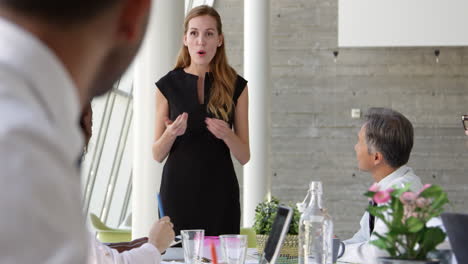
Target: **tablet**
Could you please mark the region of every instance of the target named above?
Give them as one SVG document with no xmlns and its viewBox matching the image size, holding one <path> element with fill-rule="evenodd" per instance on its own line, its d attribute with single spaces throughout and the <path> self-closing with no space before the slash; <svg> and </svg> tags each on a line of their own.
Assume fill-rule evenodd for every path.
<svg viewBox="0 0 468 264">
<path fill-rule="evenodd" d="M 290 207 L 280 206 L 278 208 L 277 215 L 273 223 L 272 228 L 265 246 L 265 248 L 259 262 L 261 264 L 274 264 L 278 256 L 283 243 L 284 239 L 288 232 L 290 223 L 292 216 L 292 210 Z"/>
</svg>

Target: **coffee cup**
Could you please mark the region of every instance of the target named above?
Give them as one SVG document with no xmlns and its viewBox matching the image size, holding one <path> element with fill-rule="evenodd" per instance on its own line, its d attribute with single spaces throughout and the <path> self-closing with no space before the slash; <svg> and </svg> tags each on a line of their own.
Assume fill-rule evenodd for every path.
<svg viewBox="0 0 468 264">
<path fill-rule="evenodd" d="M 332 250 L 333 255 L 332 257 L 333 263 L 336 263 L 337 259 L 341 257 L 342 257 L 345 252 L 345 244 L 338 238 L 333 238 L 333 252 Z"/>
</svg>

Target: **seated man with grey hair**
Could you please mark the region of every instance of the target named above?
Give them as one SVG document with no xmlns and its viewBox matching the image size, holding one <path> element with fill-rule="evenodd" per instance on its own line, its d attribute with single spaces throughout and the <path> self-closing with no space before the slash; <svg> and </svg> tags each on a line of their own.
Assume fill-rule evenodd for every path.
<svg viewBox="0 0 468 264">
<path fill-rule="evenodd" d="M 370 173 L 373 180 L 382 191 L 393 186 L 401 186 L 410 182 L 412 191 L 418 191 L 423 187 L 419 177 L 415 175 L 411 168 L 405 165 L 409 159 L 413 144 L 413 127 L 410 121 L 400 113 L 391 109 L 385 108 L 370 108 L 366 116 L 366 121 L 362 126 L 358 134 L 358 140 L 355 146 L 355 150 L 359 169 Z M 386 226 L 380 219 L 376 219 L 366 211 L 360 221 L 360 229 L 351 239 L 344 241 L 346 247 L 345 252 L 339 261 L 366 263 L 375 263 L 378 256 L 385 255 L 385 253 L 369 242 L 378 238 L 374 233 L 385 234 L 387 230 Z"/>
</svg>

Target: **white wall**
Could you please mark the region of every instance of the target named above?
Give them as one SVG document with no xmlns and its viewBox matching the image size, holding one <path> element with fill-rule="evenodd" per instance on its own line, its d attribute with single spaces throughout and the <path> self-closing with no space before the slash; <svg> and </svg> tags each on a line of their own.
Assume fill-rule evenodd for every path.
<svg viewBox="0 0 468 264">
<path fill-rule="evenodd" d="M 468 32 L 466 28 L 468 24 L 468 0 L 339 0 L 338 13 L 338 47 L 378 47 L 401 46 L 468 46 Z"/>
</svg>

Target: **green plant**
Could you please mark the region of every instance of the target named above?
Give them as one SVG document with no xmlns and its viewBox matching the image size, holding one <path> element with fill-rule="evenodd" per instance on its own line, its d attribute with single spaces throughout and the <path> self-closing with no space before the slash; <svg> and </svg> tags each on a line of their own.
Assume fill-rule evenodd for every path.
<svg viewBox="0 0 468 264">
<path fill-rule="evenodd" d="M 258 204 L 255 210 L 255 222 L 253 228 L 255 230 L 256 234 L 267 235 L 270 233 L 272 225 L 277 213 L 277 209 L 280 204 L 279 200 L 274 197 L 269 201 L 265 200 L 264 202 Z M 295 206 L 289 206 L 294 208 L 290 226 L 288 234 L 293 235 L 298 235 L 300 214 L 298 210 Z"/>
<path fill-rule="evenodd" d="M 446 234 L 438 227 L 427 227 L 426 223 L 433 217 L 438 217 L 443 211 L 443 206 L 449 202 L 447 195 L 440 186 L 426 184 L 420 192 L 415 193 L 409 191 L 410 187 L 408 183 L 402 188 L 379 190 L 378 185 L 373 185 L 364 195 L 376 202 L 380 206 L 374 206 L 370 205 L 367 209 L 368 212 L 384 222 L 388 229 L 386 234 L 374 233 L 379 238 L 370 242 L 383 250 L 387 251 L 392 258 L 399 259 L 425 260 L 427 253 L 435 249 L 437 245 L 444 241 Z"/>
</svg>

